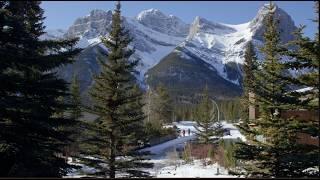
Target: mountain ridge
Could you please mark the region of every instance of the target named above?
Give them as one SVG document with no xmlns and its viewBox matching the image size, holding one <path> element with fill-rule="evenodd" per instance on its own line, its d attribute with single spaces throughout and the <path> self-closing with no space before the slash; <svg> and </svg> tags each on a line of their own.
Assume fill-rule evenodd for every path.
<svg viewBox="0 0 320 180">
<path fill-rule="evenodd" d="M 140 58 L 141 61 L 137 69 L 140 73 L 138 77 L 142 87 L 148 86 L 150 82 L 150 76 L 157 80 L 157 74 L 165 73 L 166 69 L 157 68 L 164 60 L 169 69 L 171 64 L 166 62 L 174 63 L 173 61 L 165 60 L 168 56 L 176 58 L 180 62 L 191 57 L 199 61 L 203 61 L 199 65 L 205 69 L 209 69 L 218 76 L 225 80 L 220 80 L 218 86 L 225 87 L 221 84 L 225 84 L 232 89 L 224 89 L 231 92 L 235 89 L 241 93 L 232 93 L 233 94 L 241 94 L 242 68 L 245 45 L 250 41 L 254 43 L 258 57 L 261 59 L 261 54 L 258 49 L 263 43 L 263 39 L 262 35 L 264 28 L 262 23 L 267 11 L 266 4 L 259 9 L 256 16 L 251 20 L 245 23 L 235 25 L 222 23 L 213 22 L 202 17 L 196 16 L 191 24 L 187 24 L 177 17 L 172 15 L 167 15 L 156 9 L 151 9 L 142 11 L 136 16 L 132 18 L 127 17 L 123 17 L 123 24 L 129 31 L 134 39 L 131 46 L 136 48 L 136 52 L 132 58 Z M 91 11 L 89 15 L 78 18 L 63 36 L 67 38 L 72 37 L 81 37 L 77 47 L 96 49 L 91 46 L 106 50 L 100 42 L 100 36 L 107 36 L 111 28 L 112 11 L 105 11 L 96 9 Z M 87 58 L 78 58 L 75 64 L 64 67 L 59 70 L 69 82 L 73 73 L 84 73 L 82 81 L 85 82 L 92 81 L 92 78 L 86 77 L 91 75 L 89 72 L 99 73 L 99 67 L 89 65 L 97 62 L 97 53 L 89 53 L 93 56 L 78 56 Z M 296 28 L 292 19 L 285 11 L 276 6 L 274 10 L 277 18 L 280 20 L 280 38 L 284 43 L 293 39 L 293 35 L 287 32 L 293 32 Z M 87 91 L 92 83 L 83 83 L 83 91 Z M 224 98 L 219 94 L 212 94 L 212 96 Z M 157 72 L 152 69 L 157 69 L 162 72 Z M 79 63 L 86 67 L 79 67 Z M 169 75 L 166 81 L 171 80 Z M 171 79 L 176 83 L 180 81 Z M 152 87 L 157 85 L 152 83 Z M 218 82 L 211 81 L 213 84 Z M 88 51 L 84 51 L 83 53 L 88 53 Z M 164 83 L 159 80 L 158 83 Z M 197 66 L 197 62 L 193 65 Z M 234 88 L 235 84 L 238 88 Z"/>
</svg>

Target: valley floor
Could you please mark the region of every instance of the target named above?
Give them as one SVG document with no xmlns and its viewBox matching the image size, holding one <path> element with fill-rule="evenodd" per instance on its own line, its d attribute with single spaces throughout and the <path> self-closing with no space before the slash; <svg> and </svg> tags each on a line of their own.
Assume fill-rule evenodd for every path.
<svg viewBox="0 0 320 180">
<path fill-rule="evenodd" d="M 178 138 L 165 142 L 161 144 L 149 147 L 141 150 L 142 151 L 149 151 L 153 154 L 148 162 L 154 163 L 154 168 L 146 170 L 154 177 L 215 177 L 236 177 L 238 176 L 229 175 L 227 170 L 217 164 L 204 165 L 204 160 L 194 160 L 190 163 L 186 163 L 183 159 L 173 159 L 168 156 L 168 152 L 169 153 L 176 149 L 183 148 L 187 142 L 192 140 L 196 138 L 194 124 L 195 126 L 195 122 L 189 121 L 182 121 L 180 122 L 174 122 L 171 126 L 176 125 L 181 131 L 185 129 L 185 137 L 181 133 Z M 87 166 L 73 161 L 69 158 L 69 164 L 79 165 L 82 167 L 80 170 L 74 171 L 68 174 L 65 178 L 85 177 L 85 174 L 95 172 L 96 170 Z M 223 122 L 223 128 L 229 130 L 230 134 L 223 136 L 223 139 L 240 139 L 245 141 L 244 137 L 235 126 L 227 122 Z M 188 129 L 190 129 L 191 134 L 188 134 Z"/>
</svg>

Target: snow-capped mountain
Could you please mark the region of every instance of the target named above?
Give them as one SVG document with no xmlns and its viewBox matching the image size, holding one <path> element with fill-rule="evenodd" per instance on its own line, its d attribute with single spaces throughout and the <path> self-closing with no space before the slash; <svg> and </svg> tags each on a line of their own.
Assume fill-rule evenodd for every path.
<svg viewBox="0 0 320 180">
<path fill-rule="evenodd" d="M 172 15 L 168 16 L 157 10 L 152 9 L 143 11 L 133 18 L 123 17 L 124 26 L 129 30 L 131 35 L 134 39 L 132 46 L 134 46 L 136 50 L 135 56 L 141 58 L 141 62 L 138 68 L 141 75 L 139 80 L 143 81 L 143 76 L 146 72 L 149 69 L 155 65 L 165 56 L 169 53 L 180 43 L 184 40 L 187 35 L 189 26 L 178 18 Z M 76 47 L 84 48 L 98 44 L 101 36 L 107 36 L 111 28 L 112 11 L 92 10 L 88 16 L 77 19 L 74 23 L 68 30 L 64 36 L 67 37 L 81 37 Z"/>
<path fill-rule="evenodd" d="M 47 40 L 51 39 L 53 40 L 56 39 L 63 38 L 63 37 L 66 32 L 66 30 L 60 29 L 57 29 L 53 30 L 47 30 L 46 33 L 41 36 L 40 35 L 40 39 L 49 39 Z"/>
<path fill-rule="evenodd" d="M 203 87 L 205 83 L 213 87 L 220 87 L 219 93 L 214 93 L 215 97 L 236 96 L 241 93 L 242 67 L 244 60 L 243 56 L 246 44 L 251 41 L 255 44 L 258 57 L 260 57 L 258 47 L 263 44 L 263 38 L 262 36 L 264 29 L 262 22 L 268 11 L 267 5 L 263 5 L 259 10 L 255 18 L 247 23 L 235 25 L 213 22 L 201 17 L 195 17 L 194 21 L 189 24 L 172 15 L 166 15 L 160 11 L 155 9 L 151 9 L 143 11 L 133 18 L 127 17 L 123 17 L 123 23 L 126 29 L 128 29 L 134 39 L 131 45 L 136 48 L 136 52 L 132 58 L 140 57 L 141 61 L 137 69 L 140 73 L 139 79 L 142 85 L 147 85 L 155 86 L 160 82 L 172 88 L 178 87 L 191 86 Z M 60 73 L 62 77 L 69 81 L 74 73 L 79 74 L 81 83 L 81 88 L 85 93 L 92 84 L 92 74 L 99 72 L 99 66 L 97 62 L 97 57 L 107 53 L 107 49 L 100 43 L 100 36 L 107 36 L 111 28 L 112 11 L 92 10 L 89 15 L 77 19 L 62 36 L 66 38 L 71 37 L 80 37 L 77 47 L 86 48 L 78 57 L 75 63 L 61 69 Z M 275 7 L 274 11 L 279 20 L 280 38 L 284 43 L 294 38 L 291 34 L 296 28 L 293 21 L 289 15 L 279 7 Z"/>
<path fill-rule="evenodd" d="M 200 17 L 196 17 L 192 24 L 191 23 L 189 34 L 186 40 L 178 46 L 180 50 L 175 50 L 174 53 L 177 51 L 182 51 L 184 57 L 186 53 L 195 55 L 210 65 L 210 68 L 217 70 L 220 76 L 226 80 L 235 84 L 240 85 L 241 81 L 241 66 L 244 61 L 244 51 L 246 44 L 252 40 L 256 47 L 263 45 L 263 33 L 264 29 L 263 24 L 263 20 L 268 11 L 266 4 L 259 11 L 256 17 L 251 21 L 243 24 L 235 25 L 220 23 L 215 23 Z M 279 20 L 280 37 L 283 43 L 293 39 L 293 35 L 291 34 L 296 28 L 290 16 L 281 9 L 277 7 L 274 9 L 276 16 Z M 237 75 L 231 76 L 227 66 L 229 64 L 233 64 L 236 71 Z M 258 48 L 257 48 L 258 57 L 259 53 Z"/>
<path fill-rule="evenodd" d="M 183 22 L 178 18 L 172 15 L 167 16 L 160 11 L 155 9 L 151 9 L 140 12 L 138 15 L 135 19 L 140 23 L 147 27 L 159 32 L 170 35 L 171 36 L 181 37 L 185 38 L 188 33 L 189 25 Z"/>
<path fill-rule="evenodd" d="M 156 85 L 159 81 L 163 82 L 172 89 L 179 89 L 180 94 L 184 86 L 187 90 L 183 93 L 190 95 L 200 91 L 199 87 L 203 88 L 206 84 L 212 92 L 211 95 L 216 98 L 225 98 L 237 96 L 241 93 L 242 70 L 242 66 L 244 62 L 244 52 L 246 44 L 250 41 L 253 41 L 258 58 L 262 59 L 262 55 L 259 51 L 259 47 L 263 44 L 263 36 L 264 28 L 263 21 L 267 14 L 268 10 L 268 5 L 263 5 L 254 19 L 246 23 L 235 25 L 212 22 L 204 18 L 196 17 L 190 27 L 189 33 L 186 39 L 181 43 L 167 56 L 163 59 L 154 67 L 149 70 L 146 75 L 147 84 Z M 284 44 L 295 37 L 291 34 L 296 28 L 293 21 L 289 15 L 279 7 L 274 7 L 275 15 L 279 21 L 280 39 Z M 190 86 L 195 87 L 190 89 Z"/>
</svg>

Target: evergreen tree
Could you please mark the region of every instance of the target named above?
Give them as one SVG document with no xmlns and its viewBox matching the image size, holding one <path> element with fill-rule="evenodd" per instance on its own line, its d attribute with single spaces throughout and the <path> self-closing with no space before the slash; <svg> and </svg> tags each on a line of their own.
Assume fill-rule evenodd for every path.
<svg viewBox="0 0 320 180">
<path fill-rule="evenodd" d="M 235 151 L 234 142 L 229 140 L 224 140 L 220 141 L 220 146 L 222 146 L 224 151 L 223 157 L 224 159 L 224 167 L 228 168 L 229 170 L 234 168 L 236 167 L 236 163 L 235 154 L 234 156 Z"/>
<path fill-rule="evenodd" d="M 0 176 L 5 177 L 13 176 L 16 177 L 43 177 L 47 176 L 54 177 L 60 177 L 65 174 L 69 166 L 61 155 L 63 147 L 71 141 L 68 138 L 69 132 L 61 130 L 68 125 L 72 125 L 74 121 L 63 116 L 55 116 L 56 113 L 70 107 L 58 98 L 67 96 L 67 83 L 56 75 L 55 69 L 61 66 L 72 62 L 74 56 L 81 50 L 72 48 L 77 41 L 76 39 L 55 41 L 51 40 L 40 41 L 39 37 L 44 33 L 43 19 L 43 11 L 40 6 L 40 2 L 34 1 L 28 2 L 0 1 L 0 55 L 1 59 L 0 72 L 0 80 L 2 84 L 0 88 L 0 130 Z"/>
<path fill-rule="evenodd" d="M 145 121 L 146 131 L 148 135 L 148 139 L 160 138 L 158 137 L 168 134 L 164 131 L 166 131 L 163 127 L 164 123 L 167 123 L 172 121 L 173 117 L 173 108 L 172 101 L 167 91 L 164 86 L 161 84 L 154 90 L 148 89 L 148 90 L 145 95 L 145 102 L 146 106 L 144 107 L 144 111 L 147 115 Z"/>
<path fill-rule="evenodd" d="M 73 142 L 70 146 L 68 150 L 69 151 L 71 151 L 72 155 L 74 155 L 78 153 L 79 147 L 80 142 L 81 144 L 81 140 L 80 136 L 81 136 L 84 129 L 83 125 L 85 124 L 81 123 L 80 119 L 82 116 L 82 107 L 81 103 L 80 86 L 79 81 L 77 75 L 73 75 L 72 81 L 70 87 L 70 103 L 72 106 L 70 109 L 70 118 L 77 122 L 77 124 L 73 127 L 71 127 L 70 131 L 73 130 L 74 132 L 70 138 L 74 141 Z"/>
<path fill-rule="evenodd" d="M 294 70 L 298 72 L 302 72 L 305 71 L 305 73 L 301 73 L 296 77 L 287 76 L 283 77 L 291 83 L 299 87 L 308 87 L 312 89 L 312 90 L 304 92 L 292 92 L 297 96 L 304 97 L 301 105 L 308 109 L 316 109 L 319 103 L 311 103 L 317 99 L 318 99 L 319 87 L 319 56 L 320 52 L 319 47 L 319 33 L 315 33 L 315 37 L 314 41 L 309 38 L 304 36 L 303 31 L 306 26 L 301 26 L 294 32 L 295 40 L 289 42 L 286 46 L 290 48 L 283 48 L 281 52 L 291 60 L 285 63 L 286 68 Z M 318 9 L 316 8 L 316 12 L 318 15 Z M 318 22 L 318 18 L 313 21 Z M 316 2 L 316 6 L 317 7 L 318 2 Z"/>
<path fill-rule="evenodd" d="M 282 54 L 291 59 L 285 63 L 286 68 L 294 70 L 298 72 L 305 72 L 295 76 L 284 76 L 282 78 L 290 82 L 293 86 L 300 87 L 308 87 L 311 89 L 303 92 L 295 91 L 291 91 L 287 93 L 300 99 L 298 100 L 300 101 L 292 103 L 292 110 L 306 109 L 311 112 L 317 112 L 319 115 L 319 58 L 320 56 L 319 35 L 317 32 L 314 40 L 304 36 L 303 33 L 304 26 L 300 26 L 295 33 L 294 32 L 296 39 L 288 43 L 288 48 L 284 48 L 281 50 Z M 319 155 L 319 147 L 315 145 L 303 144 L 297 144 L 291 148 L 291 153 L 289 157 L 290 158 L 292 175 L 296 177 L 310 177 L 312 176 L 319 177 L 319 172 L 312 174 L 308 174 L 305 169 L 319 167 L 320 162 Z M 319 121 L 315 119 L 310 119 L 307 121 L 297 121 L 293 124 L 294 128 L 293 130 L 295 134 L 299 134 L 303 133 L 311 135 L 315 137 L 319 136 Z M 318 2 L 316 2 L 316 10 L 317 16 L 319 11 L 317 6 Z M 319 22 L 316 18 L 315 22 Z"/>
<path fill-rule="evenodd" d="M 217 117 L 217 113 L 215 109 L 217 109 L 213 105 L 210 99 L 208 94 L 208 90 L 207 86 L 206 86 L 203 92 L 203 96 L 204 95 L 202 100 L 196 109 L 194 116 L 196 122 L 196 126 L 194 126 L 197 131 L 196 134 L 198 135 L 201 142 L 206 144 L 210 142 L 210 138 L 211 136 L 215 136 L 219 138 L 223 136 L 223 134 L 222 125 Z"/>
<path fill-rule="evenodd" d="M 281 77 L 285 74 L 285 67 L 283 63 L 281 63 L 281 57 L 279 51 L 281 48 L 279 34 L 277 27 L 278 22 L 275 20 L 274 15 L 275 6 L 270 2 L 269 13 L 266 17 L 265 22 L 266 29 L 265 30 L 264 37 L 265 43 L 261 50 L 264 55 L 264 60 L 261 68 L 256 75 L 255 102 L 256 100 L 261 114 L 259 119 L 258 119 L 252 121 L 257 125 L 257 129 L 247 131 L 249 140 L 249 144 L 240 143 L 240 147 L 236 154 L 237 158 L 249 161 L 244 167 L 247 172 L 247 175 L 269 177 L 289 177 L 291 174 L 291 162 L 289 156 L 291 149 L 296 143 L 296 135 L 291 126 L 295 123 L 294 119 L 285 119 L 281 117 L 282 111 L 291 108 L 292 102 L 297 102 L 297 98 L 288 94 L 288 82 Z M 262 135 L 263 139 L 258 141 L 255 137 L 258 135 Z"/>
<path fill-rule="evenodd" d="M 152 114 L 156 119 L 156 121 L 158 121 L 162 123 L 168 123 L 172 121 L 172 116 L 173 110 L 172 112 L 173 107 L 171 98 L 170 98 L 169 94 L 165 88 L 163 84 L 159 84 L 156 89 L 156 93 L 154 99 L 154 101 L 155 105 L 151 107 L 153 112 Z"/>
<path fill-rule="evenodd" d="M 221 111 L 222 116 L 221 119 L 223 119 L 227 121 L 228 122 L 237 122 L 237 121 L 241 116 L 241 110 L 239 109 L 243 108 L 241 104 L 239 103 L 241 103 L 239 98 L 236 98 L 232 100 L 226 100 L 219 102 L 219 106 Z"/>
<path fill-rule="evenodd" d="M 244 58 L 243 73 L 243 94 L 241 98 L 241 119 L 243 119 L 245 125 L 249 123 L 247 121 L 249 117 L 249 105 L 253 105 L 253 101 L 249 102 L 249 93 L 254 94 L 255 94 L 255 77 L 254 73 L 256 72 L 258 66 L 257 59 L 252 42 L 251 41 L 247 44 Z"/>
<path fill-rule="evenodd" d="M 134 75 L 135 69 L 140 59 L 132 60 L 128 58 L 135 52 L 127 47 L 132 40 L 129 36 L 129 32 L 125 30 L 122 25 L 120 9 L 120 3 L 118 2 L 112 17 L 112 27 L 108 38 L 101 38 L 102 42 L 110 51 L 108 55 L 108 61 L 100 59 L 101 69 L 101 73 L 95 77 L 95 83 L 90 93 L 93 100 L 93 106 L 92 111 L 100 116 L 95 125 L 98 130 L 98 134 L 92 142 L 97 146 L 96 151 L 94 155 L 101 159 L 107 165 L 95 163 L 99 169 L 98 174 L 111 178 L 115 178 L 117 173 L 122 173 L 130 177 L 140 177 L 147 176 L 150 174 L 141 170 L 138 168 L 149 166 L 150 164 L 142 162 L 143 158 L 136 150 L 139 148 L 138 140 L 142 138 L 139 134 L 142 130 L 141 125 L 145 117 L 142 111 L 142 94 L 137 85 L 136 79 Z"/>
<path fill-rule="evenodd" d="M 80 86 L 79 81 L 77 75 L 74 75 L 72 79 L 71 86 L 70 85 L 71 102 L 70 102 L 73 106 L 71 110 L 71 118 L 76 120 L 80 120 L 78 119 L 81 118 L 82 114 L 81 103 Z"/>
</svg>

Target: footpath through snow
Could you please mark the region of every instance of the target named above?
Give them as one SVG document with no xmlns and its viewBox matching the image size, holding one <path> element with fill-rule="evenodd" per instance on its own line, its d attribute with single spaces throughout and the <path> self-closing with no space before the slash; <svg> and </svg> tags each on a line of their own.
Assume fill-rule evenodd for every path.
<svg viewBox="0 0 320 180">
<path fill-rule="evenodd" d="M 179 137 L 176 139 L 171 140 L 161 144 L 153 146 L 140 150 L 141 151 L 148 151 L 153 154 L 156 155 L 163 154 L 167 150 L 171 148 L 176 147 L 176 148 L 181 146 L 186 142 L 192 140 L 196 138 L 196 137 L 193 133 L 193 135 L 183 137 Z"/>
<path fill-rule="evenodd" d="M 150 153 L 158 155 L 171 148 L 177 147 L 181 147 L 184 143 L 191 140 L 196 139 L 196 134 L 195 136 L 196 129 L 193 127 L 197 124 L 193 121 L 181 121 L 179 122 L 173 122 L 171 126 L 170 124 L 164 127 L 172 127 L 175 125 L 182 133 L 183 129 L 185 131 L 185 135 L 184 137 L 181 133 L 178 138 L 165 142 L 161 144 L 150 147 L 140 150 L 141 151 L 150 151 Z M 234 125 L 225 121 L 222 121 L 223 128 L 230 132 L 229 133 L 224 135 L 222 139 L 241 139 L 242 141 L 246 141 L 246 139 Z M 188 134 L 188 130 L 190 130 L 191 134 Z"/>
</svg>

